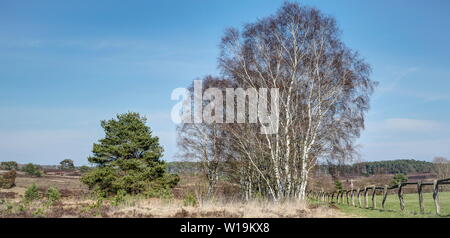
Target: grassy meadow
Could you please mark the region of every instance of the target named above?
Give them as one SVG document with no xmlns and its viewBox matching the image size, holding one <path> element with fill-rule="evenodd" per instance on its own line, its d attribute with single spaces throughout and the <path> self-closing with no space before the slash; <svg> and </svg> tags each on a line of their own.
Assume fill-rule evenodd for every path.
<svg viewBox="0 0 450 238">
<path fill-rule="evenodd" d="M 440 192 L 439 197 L 441 209 L 441 216 L 436 215 L 434 201 L 431 193 L 423 193 L 424 199 L 425 213 L 420 215 L 419 200 L 417 193 L 404 194 L 405 210 L 401 212 L 400 203 L 397 194 L 393 193 L 388 195 L 385 205 L 385 210 L 381 210 L 382 195 L 376 195 L 376 208 L 372 209 L 371 195 L 369 198 L 369 208 L 363 208 L 350 206 L 346 204 L 334 204 L 343 213 L 359 217 L 378 218 L 429 218 L 450 217 L 450 192 Z M 364 207 L 364 200 L 362 196 L 361 201 Z M 358 202 L 355 196 L 355 202 L 358 206 Z"/>
</svg>

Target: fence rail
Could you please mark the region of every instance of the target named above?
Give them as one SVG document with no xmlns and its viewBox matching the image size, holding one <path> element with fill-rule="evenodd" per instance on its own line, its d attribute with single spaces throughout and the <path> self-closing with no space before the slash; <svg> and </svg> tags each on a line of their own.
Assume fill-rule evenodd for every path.
<svg viewBox="0 0 450 238">
<path fill-rule="evenodd" d="M 408 182 L 402 183 L 392 186 L 385 185 L 381 186 L 372 185 L 364 187 L 363 189 L 357 188 L 358 189 L 345 190 L 330 192 L 307 190 L 307 197 L 325 202 L 347 203 L 347 205 L 357 206 L 355 202 L 355 196 L 356 196 L 359 207 L 369 208 L 369 196 L 371 196 L 371 206 L 374 210 L 376 207 L 376 195 L 377 191 L 383 191 L 382 201 L 381 205 L 383 210 L 385 209 L 385 205 L 389 191 L 392 190 L 397 189 L 397 195 L 399 199 L 400 208 L 403 212 L 405 208 L 403 193 L 403 188 L 406 186 L 416 185 L 419 199 L 420 214 L 423 214 L 425 210 L 424 206 L 423 189 L 426 186 L 433 186 L 433 198 L 437 215 L 441 215 L 441 209 L 439 201 L 439 185 L 446 185 L 450 184 L 450 178 L 445 178 L 447 179 L 435 180 L 432 182 L 425 182 L 421 181 L 417 182 Z M 362 194 L 364 198 L 364 202 L 361 201 Z M 345 202 L 344 201 L 344 195 L 345 197 Z"/>
</svg>

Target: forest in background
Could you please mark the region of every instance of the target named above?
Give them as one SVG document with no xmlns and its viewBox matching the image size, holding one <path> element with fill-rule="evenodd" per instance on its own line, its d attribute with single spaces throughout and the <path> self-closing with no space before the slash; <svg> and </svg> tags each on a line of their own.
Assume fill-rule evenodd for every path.
<svg viewBox="0 0 450 238">
<path fill-rule="evenodd" d="M 400 160 L 373 161 L 361 162 L 352 164 L 334 165 L 321 164 L 317 165 L 316 174 L 329 175 L 329 170 L 333 167 L 338 170 L 340 175 L 359 176 L 368 176 L 380 174 L 400 174 L 433 173 L 434 165 L 432 162 L 409 159 L 404 159 Z M 168 169 L 170 173 L 191 174 L 196 174 L 201 173 L 201 162 L 182 161 L 168 162 Z"/>
</svg>

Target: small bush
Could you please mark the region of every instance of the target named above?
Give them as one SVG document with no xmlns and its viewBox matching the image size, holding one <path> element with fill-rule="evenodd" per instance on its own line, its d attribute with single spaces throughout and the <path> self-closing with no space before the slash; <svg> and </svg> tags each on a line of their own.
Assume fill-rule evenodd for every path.
<svg viewBox="0 0 450 238">
<path fill-rule="evenodd" d="M 40 198 L 40 197 L 37 185 L 34 183 L 30 186 L 29 186 L 25 192 L 25 194 L 24 198 L 26 202 L 34 201 L 35 200 L 39 200 Z"/>
<path fill-rule="evenodd" d="M 408 181 L 408 177 L 404 174 L 400 174 L 402 173 L 398 174 L 395 174 L 390 184 L 392 186 L 397 185 L 401 183 L 404 183 Z"/>
<path fill-rule="evenodd" d="M 41 177 L 43 176 L 43 172 L 40 170 L 38 166 L 31 163 L 30 163 L 26 165 L 22 168 L 22 172 L 23 171 L 28 174 L 28 175 L 37 177 Z"/>
<path fill-rule="evenodd" d="M 112 204 L 115 206 L 117 206 L 123 203 L 124 201 L 125 203 L 126 195 L 127 195 L 126 191 L 122 190 L 119 190 L 115 196 L 114 196 L 112 200 Z"/>
<path fill-rule="evenodd" d="M 54 187 L 49 187 L 45 195 L 47 199 L 47 200 L 50 204 L 54 204 L 55 202 L 59 201 L 61 197 L 60 193 L 58 189 Z"/>
<path fill-rule="evenodd" d="M 38 208 L 34 211 L 33 211 L 32 215 L 35 217 L 40 218 L 45 218 L 45 209 L 43 208 Z"/>
<path fill-rule="evenodd" d="M 174 197 L 173 193 L 172 193 L 171 189 L 167 188 L 152 188 L 154 189 L 150 189 L 145 192 L 144 191 L 144 196 L 148 198 L 152 198 L 169 199 L 173 199 Z"/>
<path fill-rule="evenodd" d="M 0 188 L 9 189 L 15 186 L 16 172 L 17 171 L 13 170 L 6 173 L 2 176 L 0 176 Z"/>
<path fill-rule="evenodd" d="M 80 167 L 79 168 L 80 173 L 81 173 L 83 174 L 88 172 L 92 170 L 92 167 L 86 166 L 84 165 Z"/>
<path fill-rule="evenodd" d="M 4 162 L 0 162 L 0 169 L 3 170 L 18 170 L 18 163 L 14 161 L 6 161 Z"/>
<path fill-rule="evenodd" d="M 195 195 L 191 193 L 189 194 L 188 195 L 184 197 L 183 202 L 184 206 L 196 206 L 198 203 Z"/>
<path fill-rule="evenodd" d="M 335 189 L 337 191 L 342 191 L 343 189 L 343 185 L 341 181 L 337 180 L 334 181 Z"/>
</svg>

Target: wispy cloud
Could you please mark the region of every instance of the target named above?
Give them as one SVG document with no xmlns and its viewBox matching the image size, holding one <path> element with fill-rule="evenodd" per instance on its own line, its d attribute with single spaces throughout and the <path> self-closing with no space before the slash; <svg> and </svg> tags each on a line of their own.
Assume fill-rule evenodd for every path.
<svg viewBox="0 0 450 238">
<path fill-rule="evenodd" d="M 406 96 L 421 100 L 426 102 L 445 101 L 450 100 L 450 91 L 446 92 L 448 88 L 445 84 L 442 84 L 442 87 L 438 87 L 431 89 L 433 90 L 428 89 L 420 88 L 420 84 L 430 81 L 421 79 L 419 86 L 413 89 L 410 84 L 404 84 L 403 81 L 407 81 L 407 79 L 416 79 L 415 85 L 417 85 L 417 81 L 418 77 L 422 77 L 426 71 L 420 73 L 418 67 L 411 67 L 401 70 L 397 70 L 393 75 L 391 79 L 387 80 L 381 80 L 380 88 L 377 88 L 377 92 L 384 93 L 391 93 L 393 92 L 398 95 Z M 448 75 L 448 71 L 441 74 Z M 440 80 L 434 80 L 435 83 Z"/>
<path fill-rule="evenodd" d="M 413 73 L 419 70 L 418 69 L 417 67 L 409 67 L 409 68 L 402 70 L 398 71 L 392 78 L 391 80 L 388 80 L 386 84 L 381 83 L 381 84 L 378 90 L 383 93 L 384 92 L 389 92 L 395 90 L 401 81 L 403 80 Z"/>
</svg>

